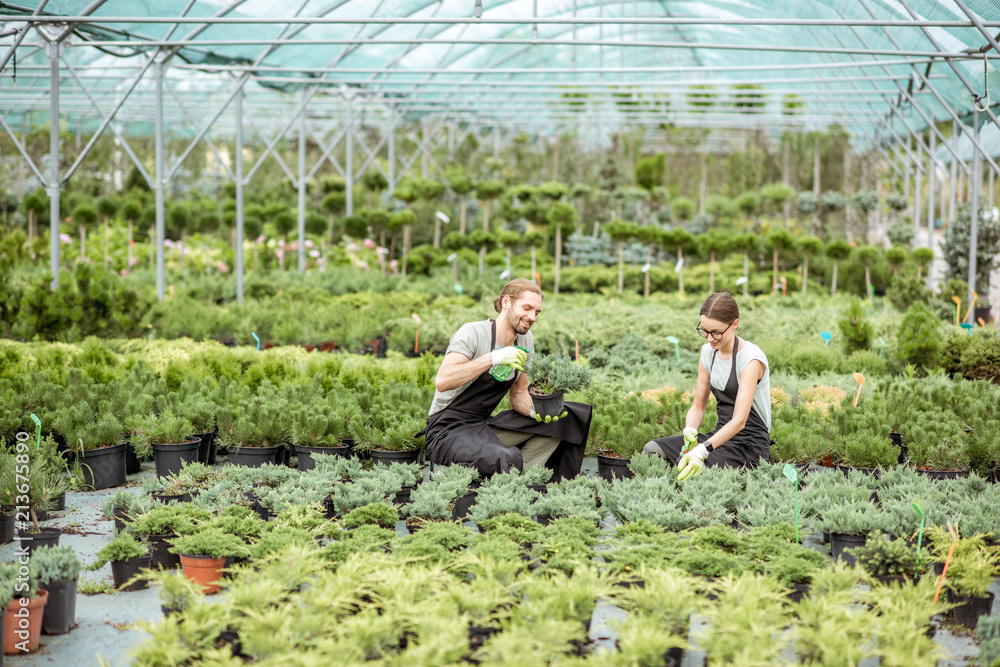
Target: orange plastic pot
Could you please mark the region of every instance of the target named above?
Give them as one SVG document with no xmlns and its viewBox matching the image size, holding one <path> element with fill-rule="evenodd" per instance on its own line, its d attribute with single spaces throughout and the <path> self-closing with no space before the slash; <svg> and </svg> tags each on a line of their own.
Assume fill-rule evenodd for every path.
<svg viewBox="0 0 1000 667">
<path fill-rule="evenodd" d="M 220 590 L 219 581 L 222 577 L 226 559 L 207 556 L 185 555 L 181 553 L 180 557 L 182 570 L 185 577 L 199 585 L 205 594 L 213 594 Z"/>
<path fill-rule="evenodd" d="M 20 599 L 16 597 L 7 604 L 3 626 L 3 653 L 8 655 L 25 653 L 21 648 L 27 643 L 28 652 L 32 652 L 38 649 L 42 625 L 44 608 L 48 598 L 48 591 L 40 590 L 37 597 L 30 599 L 26 608 L 26 613 L 22 610 Z"/>
</svg>

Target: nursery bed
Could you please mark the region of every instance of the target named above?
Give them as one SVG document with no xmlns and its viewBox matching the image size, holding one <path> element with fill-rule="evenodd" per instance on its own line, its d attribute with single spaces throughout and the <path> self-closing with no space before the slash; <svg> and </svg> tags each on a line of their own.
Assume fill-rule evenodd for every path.
<svg viewBox="0 0 1000 667">
<path fill-rule="evenodd" d="M 130 665 L 129 651 L 145 639 L 145 634 L 131 627 L 138 620 L 156 621 L 162 618 L 157 586 L 139 592 L 80 595 L 77 602 L 76 625 L 71 633 L 60 636 L 42 636 L 40 650 L 28 656 L 5 656 L 6 665 L 81 665 L 98 664 L 98 654 L 112 665 Z M 96 553 L 113 536 L 113 524 L 101 515 L 101 502 L 113 493 L 114 489 L 94 492 L 72 492 L 67 495 L 66 510 L 52 513 L 46 525 L 67 529 L 60 539 L 60 544 L 73 546 L 85 564 L 92 562 Z M 941 667 L 964 665 L 979 652 L 969 634 L 945 625 L 937 629 L 935 641 L 948 651 L 951 659 L 939 661 Z M 627 617 L 616 605 L 599 601 L 592 618 L 589 633 L 591 647 L 613 648 L 617 639 L 616 631 L 608 624 Z M 81 574 L 81 586 L 97 583 L 111 584 L 110 565 L 95 572 L 86 571 Z M 126 488 L 140 494 L 142 481 L 154 475 L 153 464 L 145 463 L 141 474 L 132 477 Z M 607 513 L 600 524 L 602 542 L 622 523 L 612 515 Z M 822 544 L 818 532 L 804 538 L 804 546 L 826 553 L 830 546 Z M 694 650 L 685 653 L 683 666 L 703 665 L 704 653 Z M 691 622 L 691 644 L 698 649 L 697 634 L 705 624 L 705 619 L 696 615 Z M 0 561 L 14 558 L 16 543 L 0 546 Z M 597 474 L 597 460 L 589 458 L 584 460 L 584 473 L 592 476 Z M 395 528 L 400 536 L 409 533 L 401 520 Z M 1000 582 L 994 582 L 989 589 L 1000 597 Z M 860 664 L 873 665 L 878 661 L 869 659 Z M 224 592 L 214 599 L 225 599 Z"/>
</svg>

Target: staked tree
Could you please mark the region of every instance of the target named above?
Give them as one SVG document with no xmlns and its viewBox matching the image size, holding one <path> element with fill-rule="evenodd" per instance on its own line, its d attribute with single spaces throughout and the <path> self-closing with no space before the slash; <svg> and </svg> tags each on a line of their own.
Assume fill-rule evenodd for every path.
<svg viewBox="0 0 1000 667">
<path fill-rule="evenodd" d="M 80 257 L 82 261 L 87 261 L 86 248 L 86 240 L 87 228 L 93 226 L 98 219 L 98 212 L 89 200 L 83 200 L 73 208 L 71 215 L 72 220 L 78 225 L 79 236 L 80 240 Z"/>
<path fill-rule="evenodd" d="M 555 265 L 554 294 L 558 296 L 561 272 L 562 248 L 562 238 L 564 233 L 571 234 L 578 221 L 578 213 L 571 205 L 560 201 L 555 201 L 548 210 L 546 218 L 551 226 L 555 227 Z"/>
<path fill-rule="evenodd" d="M 434 210 L 432 214 L 434 221 L 433 248 L 440 248 L 441 238 L 441 229 L 442 221 L 436 214 L 436 205 L 444 194 L 447 188 L 443 182 L 433 179 L 422 179 L 416 182 L 416 189 L 420 200 L 429 203 L 429 208 Z"/>
<path fill-rule="evenodd" d="M 652 267 L 653 251 L 662 241 L 664 230 L 653 225 L 640 228 L 638 235 L 639 240 L 647 245 L 646 266 L 649 267 L 644 273 L 644 287 L 643 292 L 644 298 L 650 297 L 650 287 Z"/>
<path fill-rule="evenodd" d="M 716 256 L 727 254 L 731 246 L 730 236 L 716 229 L 713 229 L 701 235 L 698 239 L 698 243 L 701 253 L 709 255 L 709 293 L 715 293 L 715 283 L 714 285 Z"/>
<path fill-rule="evenodd" d="M 459 232 L 464 236 L 467 231 L 467 219 L 468 197 L 469 193 L 475 189 L 475 185 L 471 177 L 460 170 L 455 170 L 448 173 L 446 176 L 449 188 L 459 197 L 460 205 L 460 225 Z"/>
<path fill-rule="evenodd" d="M 663 239 L 664 248 L 670 252 L 675 252 L 678 259 L 679 294 L 684 295 L 684 283 L 683 279 L 684 269 L 684 250 L 695 247 L 695 239 L 692 234 L 682 227 L 675 227 L 664 234 Z"/>
<path fill-rule="evenodd" d="M 537 246 L 545 242 L 545 236 L 539 230 L 529 230 L 524 237 L 524 243 L 530 247 L 531 257 L 531 278 L 536 284 L 540 285 L 540 280 L 537 271 Z"/>
<path fill-rule="evenodd" d="M 134 231 L 134 223 L 140 219 L 143 209 L 141 201 L 134 197 L 130 196 L 126 196 L 121 205 L 119 212 L 120 216 L 127 222 L 127 266 L 130 271 L 133 263 Z"/>
<path fill-rule="evenodd" d="M 401 274 L 405 277 L 407 273 L 407 259 L 409 251 L 409 240 L 412 227 L 417 221 L 417 216 L 411 209 L 403 209 L 392 214 L 389 223 L 391 229 L 402 229 L 403 233 L 403 240 L 401 268 Z"/>
<path fill-rule="evenodd" d="M 857 259 L 865 268 L 866 293 L 870 299 L 873 292 L 870 269 L 873 264 L 877 262 L 882 255 L 882 250 L 875 246 L 867 244 L 858 247 L 855 251 Z"/>
<path fill-rule="evenodd" d="M 778 283 L 778 261 L 779 253 L 786 253 L 795 247 L 795 240 L 791 233 L 784 229 L 774 229 L 767 234 L 765 241 L 766 246 L 772 250 L 773 271 L 772 276 L 773 289 L 777 289 Z"/>
<path fill-rule="evenodd" d="M 500 196 L 505 191 L 506 187 L 502 181 L 494 180 L 486 180 L 477 184 L 475 189 L 477 198 L 483 207 L 483 231 L 488 233 L 490 226 L 490 212 L 491 202 Z"/>
<path fill-rule="evenodd" d="M 629 240 L 636 237 L 639 233 L 640 227 L 636 224 L 632 222 L 627 222 L 619 219 L 615 219 L 605 227 L 605 231 L 618 245 L 618 290 L 621 294 L 624 289 L 624 244 Z"/>
<path fill-rule="evenodd" d="M 844 240 L 837 240 L 827 244 L 825 251 L 826 255 L 833 261 L 833 270 L 831 286 L 831 296 L 836 296 L 839 263 L 850 256 L 852 249 L 850 245 Z"/>
<path fill-rule="evenodd" d="M 485 268 L 485 256 L 489 247 L 495 245 L 496 241 L 496 237 L 493 233 L 480 230 L 475 230 L 469 236 L 469 241 L 472 247 L 478 248 L 479 264 L 479 278 L 482 279 Z"/>
<path fill-rule="evenodd" d="M 496 243 L 506 249 L 506 269 L 510 278 L 513 278 L 511 262 L 512 258 L 512 249 L 522 241 L 522 237 L 519 233 L 509 230 L 499 230 L 496 234 Z"/>
<path fill-rule="evenodd" d="M 117 214 L 119 207 L 119 201 L 117 197 L 109 196 L 103 196 L 97 202 L 97 209 L 98 213 L 103 219 L 104 253 L 104 263 L 105 269 L 109 268 L 110 263 L 109 240 L 109 218 Z"/>
<path fill-rule="evenodd" d="M 750 254 L 759 252 L 760 248 L 760 236 L 748 230 L 732 239 L 732 249 L 743 253 L 743 276 L 744 280 L 743 285 L 743 297 L 748 296 L 749 274 L 749 258 Z"/>
<path fill-rule="evenodd" d="M 922 279 L 924 273 L 934 260 L 935 254 L 933 249 L 928 247 L 922 247 L 914 249 L 911 253 L 910 256 L 917 265 L 917 275 L 918 279 Z"/>
<path fill-rule="evenodd" d="M 458 251 L 469 247 L 468 243 L 469 241 L 468 237 L 460 231 L 454 231 L 447 233 L 442 241 L 442 247 L 446 250 L 457 254 L 452 262 L 453 270 L 453 282 L 457 284 L 459 281 L 459 260 Z"/>
<path fill-rule="evenodd" d="M 807 294 L 807 286 L 810 257 L 818 255 L 823 251 L 823 244 L 821 239 L 812 235 L 806 235 L 798 240 L 798 248 L 803 257 L 802 286 L 801 290 L 802 294 Z"/>
</svg>

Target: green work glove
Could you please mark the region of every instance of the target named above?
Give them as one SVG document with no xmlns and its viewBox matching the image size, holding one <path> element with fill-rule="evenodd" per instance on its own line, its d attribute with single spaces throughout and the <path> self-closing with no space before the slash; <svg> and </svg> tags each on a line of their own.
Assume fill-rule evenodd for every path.
<svg viewBox="0 0 1000 667">
<path fill-rule="evenodd" d="M 684 445 L 681 453 L 686 453 L 697 444 L 697 439 L 698 431 L 693 427 L 685 427 L 683 431 Z"/>
<path fill-rule="evenodd" d="M 683 456 L 678 463 L 679 473 L 677 477 L 678 481 L 683 481 L 698 474 L 704 470 L 705 466 L 704 462 L 708 455 L 708 451 L 704 444 L 699 444 Z"/>
<path fill-rule="evenodd" d="M 527 353 L 521 349 L 515 346 L 509 346 L 492 351 L 492 367 L 504 365 L 509 366 L 519 371 L 523 372 L 527 358 Z"/>
<path fill-rule="evenodd" d="M 560 415 L 554 416 L 549 415 L 544 417 L 536 413 L 534 409 L 532 408 L 529 416 L 533 418 L 536 422 L 543 423 L 550 423 L 559 421 L 561 418 L 565 418 L 568 414 L 568 411 L 563 411 Z"/>
</svg>

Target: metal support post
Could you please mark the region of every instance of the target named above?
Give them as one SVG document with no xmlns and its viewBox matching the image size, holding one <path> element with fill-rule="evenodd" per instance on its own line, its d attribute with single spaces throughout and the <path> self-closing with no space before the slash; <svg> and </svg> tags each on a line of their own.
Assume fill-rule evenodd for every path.
<svg viewBox="0 0 1000 667">
<path fill-rule="evenodd" d="M 346 108 L 347 116 L 346 125 L 344 136 L 346 147 L 345 165 L 346 201 L 345 211 L 348 216 L 353 215 L 354 202 L 353 197 L 354 176 L 353 157 L 353 110 L 351 100 L 352 99 L 348 98 Z"/>
<path fill-rule="evenodd" d="M 428 134 L 428 116 L 423 116 L 421 123 L 421 178 L 424 179 L 428 178 L 429 174 Z"/>
<path fill-rule="evenodd" d="M 912 171 L 907 161 L 905 167 L 904 196 L 909 200 L 910 195 Z M 906 140 L 906 147 L 907 153 L 911 153 L 911 141 L 912 135 L 907 135 Z"/>
<path fill-rule="evenodd" d="M 951 164 L 949 195 L 949 210 L 948 219 L 949 225 L 954 223 L 956 219 L 958 181 L 958 157 L 953 157 Z M 954 152 L 957 155 L 959 144 L 959 124 L 957 120 L 952 120 L 952 140 Z"/>
<path fill-rule="evenodd" d="M 968 280 L 969 290 L 967 303 L 972 304 L 973 294 L 976 290 L 977 258 L 977 244 L 979 209 L 979 194 L 981 183 L 981 163 L 979 150 L 974 148 L 972 160 L 972 173 L 970 177 L 970 230 L 969 267 Z M 973 134 L 978 143 L 980 128 L 980 111 L 974 107 L 973 116 Z M 970 306 L 967 321 L 971 324 L 975 323 L 974 309 Z"/>
<path fill-rule="evenodd" d="M 934 216 L 935 202 L 935 182 L 936 170 L 935 159 L 936 135 L 932 130 L 929 137 L 930 149 L 928 156 L 928 166 L 927 170 L 928 178 L 928 196 L 927 239 L 927 247 L 933 249 L 934 245 L 933 240 Z M 914 242 L 914 247 L 917 247 L 917 238 L 915 235 Z"/>
<path fill-rule="evenodd" d="M 300 112 L 298 146 L 298 225 L 298 269 L 300 273 L 304 273 L 306 269 L 306 247 L 305 243 L 306 237 L 305 227 L 306 205 L 306 110 L 304 106 Z M 303 99 L 307 93 L 303 90 Z"/>
<path fill-rule="evenodd" d="M 59 285 L 60 251 L 60 151 L 59 130 L 60 126 L 59 115 L 59 57 L 60 45 L 57 41 L 49 44 L 50 54 L 50 153 L 49 176 L 47 191 L 50 201 L 50 270 L 52 274 L 51 288 L 56 289 Z"/>
<path fill-rule="evenodd" d="M 916 151 L 916 159 L 918 168 L 914 170 L 915 188 L 913 227 L 914 231 L 913 240 L 914 248 L 917 245 L 920 228 L 920 224 L 922 213 L 922 176 L 920 167 L 921 155 L 921 142 L 917 142 Z M 930 167 L 933 168 L 933 163 Z"/>
<path fill-rule="evenodd" d="M 390 131 L 388 143 L 388 190 L 390 193 L 395 189 L 396 181 L 396 129 L 396 122 L 390 123 Z"/>
<path fill-rule="evenodd" d="M 165 234 L 165 197 L 164 189 L 166 181 L 166 176 L 164 168 L 164 154 L 163 89 L 164 66 L 162 62 L 156 62 L 154 66 L 154 73 L 156 85 L 155 128 L 155 180 L 154 184 L 155 204 L 156 281 L 157 297 L 161 302 L 165 297 L 165 246 L 164 242 Z"/>
<path fill-rule="evenodd" d="M 243 92 L 242 87 L 237 92 L 234 102 L 235 148 L 235 181 L 236 219 L 235 264 L 234 272 L 236 276 L 237 292 L 237 303 L 242 306 L 244 297 L 244 187 L 243 164 L 243 124 L 242 120 Z"/>
<path fill-rule="evenodd" d="M 499 126 L 494 126 L 493 139 L 493 155 L 494 159 L 499 159 L 500 145 L 500 131 Z"/>
</svg>

